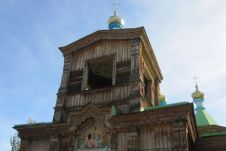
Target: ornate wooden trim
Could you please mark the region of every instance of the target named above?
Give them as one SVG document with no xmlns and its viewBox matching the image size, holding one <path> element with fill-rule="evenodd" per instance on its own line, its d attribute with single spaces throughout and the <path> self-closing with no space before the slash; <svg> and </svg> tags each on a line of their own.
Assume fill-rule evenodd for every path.
<svg viewBox="0 0 226 151">
<path fill-rule="evenodd" d="M 142 32 L 145 29 L 142 27 L 138 27 L 140 28 L 134 28 L 118 30 L 99 30 L 78 40 L 66 46 L 60 47 L 59 48 L 64 55 L 69 54 L 72 52 L 73 52 L 88 46 L 98 41 L 105 40 L 124 40 L 133 39 L 141 36 Z"/>
<path fill-rule="evenodd" d="M 68 131 L 70 126 L 66 123 L 58 124 L 54 123 L 46 124 L 42 124 L 36 123 L 38 124 L 28 124 L 21 126 L 17 126 L 13 127 L 19 132 L 19 137 L 22 139 L 28 140 L 31 139 L 38 139 L 49 138 L 54 135 L 56 136 L 61 135 L 65 135 L 70 131 Z"/>
<path fill-rule="evenodd" d="M 192 103 L 188 103 L 188 104 L 165 108 L 157 109 L 152 110 L 147 112 L 143 112 L 131 113 L 122 115 L 114 116 L 111 118 L 112 128 L 115 130 L 126 129 L 131 125 L 140 127 L 147 126 L 156 126 L 164 124 L 170 124 L 177 123 L 177 121 L 186 121 L 189 125 L 189 129 L 194 140 L 194 142 L 197 140 L 198 136 L 197 128 L 194 122 L 193 104 Z"/>
</svg>

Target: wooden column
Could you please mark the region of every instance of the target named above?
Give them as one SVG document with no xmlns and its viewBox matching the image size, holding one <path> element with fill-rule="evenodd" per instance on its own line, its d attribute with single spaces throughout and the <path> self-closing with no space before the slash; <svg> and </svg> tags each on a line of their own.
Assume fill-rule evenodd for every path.
<svg viewBox="0 0 226 151">
<path fill-rule="evenodd" d="M 61 83 L 60 87 L 58 91 L 57 96 L 56 106 L 54 114 L 53 121 L 57 121 L 57 122 L 61 121 L 65 121 L 67 119 L 65 119 L 66 117 L 64 109 L 65 100 L 66 96 L 66 93 L 68 89 L 68 83 L 70 74 L 70 70 L 71 64 L 72 56 L 71 54 L 69 55 L 64 56 L 64 63 L 63 72 L 62 76 Z"/>
<path fill-rule="evenodd" d="M 26 151 L 26 150 L 28 147 L 29 141 L 21 138 L 20 147 L 19 151 Z"/>
<path fill-rule="evenodd" d="M 158 80 L 155 80 L 154 83 L 154 96 L 153 105 L 157 106 L 158 104 L 159 106 L 159 102 L 158 97 L 160 93 L 159 91 L 160 91 L 159 83 Z"/>
<path fill-rule="evenodd" d="M 61 82 L 60 88 L 59 89 L 57 95 L 56 107 L 60 107 L 59 108 L 64 106 L 65 99 L 67 90 L 68 88 L 68 84 L 70 73 L 70 67 L 71 63 L 70 63 L 72 59 L 72 55 L 68 55 L 64 56 L 64 64 L 62 77 Z"/>
<path fill-rule="evenodd" d="M 117 151 L 127 151 L 127 131 L 119 131 L 117 134 Z"/>
<path fill-rule="evenodd" d="M 131 40 L 131 46 L 130 50 L 131 60 L 131 67 L 130 84 L 131 90 L 130 94 L 131 96 L 135 96 L 140 94 L 140 87 L 141 87 L 139 79 L 140 79 L 140 58 L 141 46 L 141 42 L 139 38 L 138 38 Z M 136 98 L 137 99 L 130 100 L 129 103 L 129 108 L 130 112 L 136 112 L 140 110 L 140 99 Z"/>
<path fill-rule="evenodd" d="M 61 138 L 60 136 L 59 145 L 60 143 L 59 150 L 62 151 L 70 151 L 70 143 L 69 145 L 70 141 L 68 136 L 62 136 Z"/>
<path fill-rule="evenodd" d="M 140 56 L 141 44 L 140 39 L 136 38 L 136 39 L 131 40 L 131 73 L 130 80 L 132 81 L 137 80 L 140 78 L 139 74 L 140 76 L 139 70 L 140 72 L 139 66 L 140 68 Z"/>
<path fill-rule="evenodd" d="M 175 151 L 187 151 L 189 150 L 188 141 L 187 135 L 186 124 L 184 120 L 180 120 L 182 121 L 176 121 L 173 125 L 172 134 L 173 132 L 173 140 L 172 144 Z"/>
<path fill-rule="evenodd" d="M 64 57 L 64 63 L 63 72 L 62 76 L 61 83 L 59 90 L 59 92 L 63 92 L 67 91 L 67 87 L 70 73 L 70 63 L 71 65 L 70 60 L 71 62 L 72 55 L 67 55 L 65 56 Z"/>
<path fill-rule="evenodd" d="M 114 86 L 116 82 L 116 67 L 117 61 L 116 63 L 116 58 L 114 57 L 113 61 L 113 65 L 112 78 L 112 85 Z"/>
<path fill-rule="evenodd" d="M 50 144 L 49 149 L 51 151 L 59 151 L 59 145 L 58 147 L 59 142 L 58 141 L 58 137 L 56 136 L 51 136 L 50 140 Z"/>
<path fill-rule="evenodd" d="M 112 151 L 117 151 L 117 135 L 116 131 L 113 131 L 111 134 L 111 142 L 109 143 L 111 143 L 110 147 Z"/>
<path fill-rule="evenodd" d="M 88 66 L 88 62 L 86 62 L 85 65 L 83 72 L 83 77 L 82 86 L 82 90 L 84 90 L 88 89 L 88 73 L 89 71 Z"/>
</svg>

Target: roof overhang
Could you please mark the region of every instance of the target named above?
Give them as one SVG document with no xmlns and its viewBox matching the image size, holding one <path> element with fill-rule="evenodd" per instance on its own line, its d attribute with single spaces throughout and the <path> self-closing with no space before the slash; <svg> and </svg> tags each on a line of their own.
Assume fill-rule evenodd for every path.
<svg viewBox="0 0 226 151">
<path fill-rule="evenodd" d="M 61 47 L 59 47 L 60 51 L 62 52 L 64 56 L 68 55 L 72 53 L 76 53 L 78 51 L 99 41 L 106 40 L 128 40 L 137 39 L 137 38 L 141 40 L 145 49 L 149 51 L 151 59 L 150 60 L 152 64 L 154 67 L 154 71 L 159 79 L 160 82 L 163 78 L 162 74 L 160 69 L 156 58 L 150 42 L 147 35 L 145 30 L 144 27 L 139 27 L 137 28 L 132 28 L 113 30 L 99 30 L 95 32 L 65 46 Z"/>
</svg>

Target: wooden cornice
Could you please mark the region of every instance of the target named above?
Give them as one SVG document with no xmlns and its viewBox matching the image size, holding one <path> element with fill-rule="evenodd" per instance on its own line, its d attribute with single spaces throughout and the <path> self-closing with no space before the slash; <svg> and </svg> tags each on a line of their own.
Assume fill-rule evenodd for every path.
<svg viewBox="0 0 226 151">
<path fill-rule="evenodd" d="M 127 127 L 128 125 L 141 126 L 155 126 L 167 124 L 172 124 L 177 121 L 180 120 L 185 120 L 188 126 L 190 133 L 195 141 L 198 137 L 198 132 L 197 127 L 195 121 L 195 117 L 194 113 L 193 104 L 191 103 L 187 103 L 185 104 L 180 105 L 164 108 L 154 109 L 149 111 L 133 113 L 126 114 L 115 116 L 112 117 L 110 121 L 113 125 L 113 129 L 116 128 L 123 129 Z"/>
<path fill-rule="evenodd" d="M 150 61 L 151 61 L 152 66 L 153 64 L 153 68 L 154 72 L 158 75 L 156 76 L 159 77 L 159 81 L 160 83 L 162 79 L 163 81 L 163 77 L 159 66 L 155 55 L 150 42 L 146 32 L 145 29 L 146 28 L 143 28 L 143 32 L 141 33 L 143 33 L 141 39 L 144 45 L 146 51 L 147 49 L 149 53 L 150 51 L 150 56 L 148 56 Z"/>
<path fill-rule="evenodd" d="M 70 53 L 78 51 L 78 50 L 88 46 L 98 41 L 103 40 L 125 40 L 132 39 L 140 37 L 144 28 L 142 27 L 138 27 L 140 28 L 132 28 L 117 30 L 99 30 L 78 40 L 70 44 L 59 48 L 64 55 L 70 54 Z"/>
<path fill-rule="evenodd" d="M 53 135 L 57 135 L 56 136 L 61 134 L 62 135 L 68 133 L 69 125 L 66 123 L 47 123 L 49 124 L 41 123 L 33 123 L 35 124 L 30 124 L 18 125 L 14 127 L 19 133 L 20 138 L 26 138 L 24 139 L 35 138 L 47 138 Z"/>
<path fill-rule="evenodd" d="M 205 125 L 207 126 L 202 126 L 198 127 L 199 136 L 200 135 L 202 135 L 208 133 L 224 132 L 226 132 L 226 127 L 221 126 L 217 125 Z"/>
</svg>

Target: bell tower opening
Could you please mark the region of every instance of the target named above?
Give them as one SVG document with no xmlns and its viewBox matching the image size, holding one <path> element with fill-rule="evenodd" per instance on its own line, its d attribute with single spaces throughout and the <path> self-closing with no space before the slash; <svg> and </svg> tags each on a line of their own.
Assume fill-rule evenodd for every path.
<svg viewBox="0 0 226 151">
<path fill-rule="evenodd" d="M 89 89 L 96 89 L 106 87 L 112 86 L 112 82 L 113 66 L 113 60 L 104 60 L 106 61 L 90 62 L 88 64 L 88 85 Z"/>
</svg>

